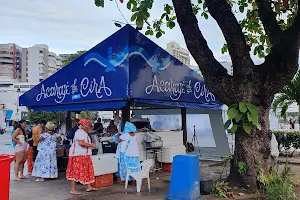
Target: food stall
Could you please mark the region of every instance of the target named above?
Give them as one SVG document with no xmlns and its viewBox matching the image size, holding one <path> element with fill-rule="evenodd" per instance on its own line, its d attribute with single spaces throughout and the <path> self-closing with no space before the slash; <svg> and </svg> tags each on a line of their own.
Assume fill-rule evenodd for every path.
<svg viewBox="0 0 300 200">
<path fill-rule="evenodd" d="M 105 111 L 112 111 L 121 110 L 123 123 L 130 120 L 131 114 L 131 110 L 137 110 L 141 111 L 160 109 L 167 109 L 176 110 L 181 113 L 182 123 L 182 130 L 157 133 L 163 140 L 163 146 L 173 146 L 175 137 L 178 142 L 176 145 L 183 147 L 187 139 L 186 120 L 187 109 L 199 110 L 210 115 L 219 124 L 214 124 L 213 132 L 216 140 L 216 144 L 220 146 L 218 150 L 221 156 L 229 152 L 226 135 L 223 126 L 221 112 L 216 112 L 213 116 L 209 111 L 216 110 L 221 111 L 222 105 L 208 89 L 202 77 L 168 53 L 130 25 L 126 25 L 118 31 L 48 78 L 27 92 L 19 97 L 20 106 L 26 106 L 35 111 L 80 111 L 84 110 Z M 144 133 L 137 133 L 138 137 L 141 141 Z M 141 159 L 145 158 L 142 152 Z"/>
</svg>

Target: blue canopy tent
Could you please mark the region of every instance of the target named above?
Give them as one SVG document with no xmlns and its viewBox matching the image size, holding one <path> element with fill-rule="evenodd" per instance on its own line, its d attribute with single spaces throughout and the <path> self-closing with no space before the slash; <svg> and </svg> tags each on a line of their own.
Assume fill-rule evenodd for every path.
<svg viewBox="0 0 300 200">
<path fill-rule="evenodd" d="M 26 106 L 35 111 L 71 111 L 94 110 L 100 111 L 107 110 L 118 110 L 122 109 L 128 116 L 130 107 L 149 107 L 172 108 L 181 108 L 185 113 L 187 108 L 205 110 L 218 110 L 219 113 L 222 105 L 208 89 L 205 84 L 204 79 L 191 69 L 172 56 L 134 28 L 129 25 L 127 25 L 122 28 L 75 60 L 21 96 L 19 100 L 21 106 Z"/>
</svg>

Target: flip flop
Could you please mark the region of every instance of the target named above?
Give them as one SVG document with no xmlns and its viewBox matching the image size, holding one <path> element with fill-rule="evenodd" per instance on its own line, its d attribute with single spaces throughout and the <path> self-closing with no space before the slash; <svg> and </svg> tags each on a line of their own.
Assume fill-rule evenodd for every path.
<svg viewBox="0 0 300 200">
<path fill-rule="evenodd" d="M 24 176 L 20 177 L 20 179 L 27 179 L 25 178 L 27 177 Z"/>
<path fill-rule="evenodd" d="M 73 192 L 71 191 L 70 190 L 70 194 L 75 195 L 81 195 L 81 193 L 76 191 Z"/>
<path fill-rule="evenodd" d="M 91 188 L 91 189 L 86 190 L 86 192 L 91 192 L 99 190 L 96 188 Z"/>
<path fill-rule="evenodd" d="M 14 181 L 18 181 L 19 182 L 23 180 L 19 178 L 18 179 L 14 179 Z"/>
</svg>

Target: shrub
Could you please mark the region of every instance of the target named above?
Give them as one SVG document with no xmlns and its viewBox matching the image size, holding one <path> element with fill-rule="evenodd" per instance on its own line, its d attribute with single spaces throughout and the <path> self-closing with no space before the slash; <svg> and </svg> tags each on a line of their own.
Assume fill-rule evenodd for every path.
<svg viewBox="0 0 300 200">
<path fill-rule="evenodd" d="M 300 148 L 300 132 L 296 131 L 292 132 L 284 131 L 272 131 L 272 132 L 276 137 L 278 144 L 279 151 L 281 151 L 282 146 L 286 152 L 292 145 L 295 149 L 296 149 Z"/>
<path fill-rule="evenodd" d="M 274 168 L 270 170 L 269 174 L 264 174 L 263 170 L 260 170 L 258 178 L 258 182 L 259 182 L 261 188 L 263 189 L 264 195 L 267 199 L 274 200 L 300 200 L 296 196 L 293 191 L 294 186 L 292 182 L 292 177 L 291 168 L 286 164 L 282 173 L 280 174 Z"/>
<path fill-rule="evenodd" d="M 222 181 L 218 181 L 214 183 L 212 193 L 215 197 L 220 198 L 224 198 L 229 199 L 233 198 L 233 193 L 229 191 L 231 190 L 231 189 L 227 182 Z"/>
</svg>

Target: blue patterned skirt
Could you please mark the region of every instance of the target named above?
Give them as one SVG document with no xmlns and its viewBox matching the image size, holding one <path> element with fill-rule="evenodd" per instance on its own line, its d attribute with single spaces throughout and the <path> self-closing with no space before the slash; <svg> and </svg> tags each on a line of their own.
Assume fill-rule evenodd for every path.
<svg viewBox="0 0 300 200">
<path fill-rule="evenodd" d="M 119 171 L 117 172 L 117 176 L 119 176 L 122 181 L 126 180 L 127 167 L 138 167 L 140 165 L 140 161 L 139 157 L 135 157 L 125 156 L 125 153 L 120 152 L 119 157 Z M 141 170 L 140 168 L 136 169 L 131 169 L 131 172 L 137 172 Z M 131 177 L 129 177 L 129 181 L 133 180 L 133 178 Z"/>
<path fill-rule="evenodd" d="M 57 160 L 55 151 L 49 152 L 39 151 L 36 160 L 34 164 L 33 173 L 32 171 L 32 176 L 43 178 L 57 178 L 58 176 Z"/>
</svg>

